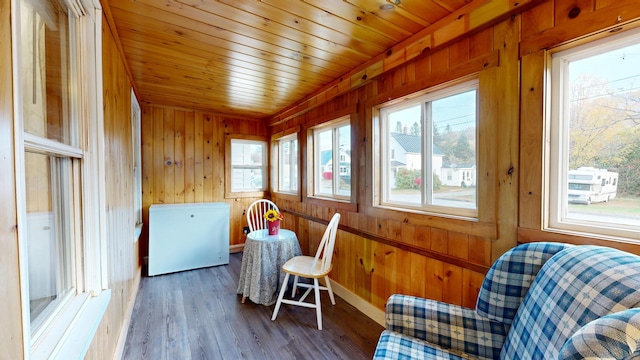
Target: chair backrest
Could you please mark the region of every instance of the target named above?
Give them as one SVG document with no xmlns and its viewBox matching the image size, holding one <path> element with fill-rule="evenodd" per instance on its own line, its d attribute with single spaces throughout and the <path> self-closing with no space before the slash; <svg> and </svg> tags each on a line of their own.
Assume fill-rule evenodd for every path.
<svg viewBox="0 0 640 360">
<path fill-rule="evenodd" d="M 251 204 L 246 212 L 246 217 L 250 232 L 251 231 L 259 230 L 268 228 L 268 221 L 264 218 L 264 214 L 269 210 L 273 209 L 279 212 L 279 209 L 276 204 L 269 200 L 264 199 L 260 199 L 255 201 Z"/>
<path fill-rule="evenodd" d="M 331 264 L 335 242 L 337 231 L 338 224 L 340 219 L 340 213 L 335 213 L 327 226 L 317 250 L 312 266 L 312 268 L 315 267 L 318 262 L 321 262 L 321 271 L 326 272 L 331 268 Z"/>
<path fill-rule="evenodd" d="M 594 320 L 612 313 L 640 307 L 640 256 L 610 248 L 595 246 L 573 246 L 560 251 L 545 263 L 534 280 L 514 319 L 501 353 L 501 359 L 556 359 L 563 345 L 582 327 Z"/>
<path fill-rule="evenodd" d="M 478 296 L 476 308 L 479 315 L 510 325 L 529 288 L 542 266 L 554 255 L 565 248 L 573 246 L 569 244 L 545 242 L 533 242 L 519 245 L 503 254 L 492 266 L 486 275 Z"/>
</svg>

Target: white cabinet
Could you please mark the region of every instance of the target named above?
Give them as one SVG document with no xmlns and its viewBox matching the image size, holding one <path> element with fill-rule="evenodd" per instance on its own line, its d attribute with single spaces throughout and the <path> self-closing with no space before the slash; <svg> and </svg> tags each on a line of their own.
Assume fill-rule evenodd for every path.
<svg viewBox="0 0 640 360">
<path fill-rule="evenodd" d="M 190 203 L 188 204 L 159 204 L 151 205 L 149 209 L 149 245 L 148 272 L 150 276 L 229 263 L 229 250 L 230 206 L 225 203 Z"/>
</svg>

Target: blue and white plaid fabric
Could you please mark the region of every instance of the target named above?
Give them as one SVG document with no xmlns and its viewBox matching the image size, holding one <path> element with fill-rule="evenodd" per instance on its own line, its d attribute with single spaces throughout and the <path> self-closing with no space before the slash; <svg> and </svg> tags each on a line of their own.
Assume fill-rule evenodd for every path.
<svg viewBox="0 0 640 360">
<path fill-rule="evenodd" d="M 434 346 L 467 354 L 477 358 L 495 359 L 499 356 L 508 329 L 505 324 L 493 321 L 477 315 L 474 310 L 442 302 L 410 296 L 395 294 L 388 299 L 386 310 L 386 329 L 391 332 L 405 335 L 426 341 Z"/>
<path fill-rule="evenodd" d="M 469 358 L 462 354 L 455 354 L 447 350 L 442 349 L 433 344 L 429 344 L 423 341 L 411 337 L 387 330 L 384 330 L 381 335 L 374 355 L 374 359 L 405 359 L 409 360 L 420 359 L 449 359 L 456 360 Z"/>
<path fill-rule="evenodd" d="M 501 359 L 556 359 L 560 350 L 567 340 L 583 326 L 596 319 L 608 314 L 632 308 L 640 307 L 640 257 L 613 249 L 594 246 L 575 246 L 561 251 L 550 259 L 539 272 L 517 313 L 504 345 L 501 355 Z"/>
<path fill-rule="evenodd" d="M 558 252 L 573 245 L 557 243 L 539 242 L 541 243 L 529 243 L 520 245 L 510 250 L 504 254 L 496 261 L 488 272 L 483 282 L 477 301 L 476 308 L 479 315 L 510 325 L 522 301 L 535 277 L 546 261 Z"/>
<path fill-rule="evenodd" d="M 625 359 L 640 358 L 640 307 L 611 314 L 595 320 L 589 323 L 583 327 L 566 342 L 560 351 L 559 359 L 568 360 L 575 360 L 588 358 L 597 359 Z"/>
</svg>

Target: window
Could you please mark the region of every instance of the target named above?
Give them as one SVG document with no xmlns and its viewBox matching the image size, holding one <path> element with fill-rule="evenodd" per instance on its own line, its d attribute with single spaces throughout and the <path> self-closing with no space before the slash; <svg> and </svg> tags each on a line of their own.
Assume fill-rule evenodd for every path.
<svg viewBox="0 0 640 360">
<path fill-rule="evenodd" d="M 246 192 L 266 191 L 267 180 L 266 175 L 267 164 L 266 157 L 266 143 L 264 140 L 244 139 L 230 139 L 231 177 L 231 193 Z"/>
<path fill-rule="evenodd" d="M 640 109 L 640 69 L 637 65 L 640 61 L 640 31 L 635 30 L 551 54 L 551 102 L 550 121 L 547 125 L 549 144 L 548 164 L 549 174 L 548 189 L 547 228 L 562 231 L 587 233 L 610 237 L 640 239 Z"/>
<path fill-rule="evenodd" d="M 299 188 L 299 153 L 297 133 L 294 133 L 277 139 L 275 143 L 277 158 L 276 164 L 277 168 L 277 187 L 275 190 L 278 192 L 293 194 L 298 194 Z"/>
<path fill-rule="evenodd" d="M 140 233 L 143 222 L 142 213 L 142 172 L 141 149 L 141 110 L 133 89 L 131 89 L 131 112 L 132 134 L 132 141 L 134 173 L 134 189 L 133 193 L 134 197 L 134 212 L 136 228 L 136 234 L 135 239 L 137 240 Z"/>
<path fill-rule="evenodd" d="M 101 43 L 99 27 L 92 19 L 101 19 L 99 11 L 84 8 L 78 2 L 67 8 L 67 1 L 15 1 L 14 14 L 14 73 L 17 185 L 22 297 L 23 301 L 25 352 L 35 358 L 48 358 L 55 346 L 60 357 L 77 358 L 88 345 L 95 332 L 85 330 L 100 321 L 110 297 L 106 282 L 102 281 L 105 269 L 100 253 L 102 246 L 100 234 L 99 195 L 104 185 L 97 175 L 97 160 L 103 156 L 97 148 L 97 137 L 102 135 L 102 119 L 97 98 L 102 90 L 97 84 L 96 52 Z M 93 17 L 84 16 L 89 10 L 93 10 Z"/>
<path fill-rule="evenodd" d="M 377 191 L 377 206 L 397 207 L 466 216 L 477 216 L 476 171 L 477 79 L 453 86 L 408 97 L 378 107 L 379 115 L 378 123 L 374 127 L 374 149 L 379 149 L 379 166 L 374 166 L 374 173 L 380 186 Z"/>
<path fill-rule="evenodd" d="M 333 121 L 311 129 L 311 140 L 313 152 L 313 184 L 311 196 L 322 198 L 328 198 L 347 201 L 351 199 L 351 135 L 350 116 L 346 116 Z"/>
</svg>

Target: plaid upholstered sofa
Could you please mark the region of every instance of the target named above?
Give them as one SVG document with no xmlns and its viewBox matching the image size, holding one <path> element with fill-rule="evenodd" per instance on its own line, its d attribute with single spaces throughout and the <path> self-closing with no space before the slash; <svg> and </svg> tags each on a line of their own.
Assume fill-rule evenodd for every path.
<svg viewBox="0 0 640 360">
<path fill-rule="evenodd" d="M 477 300 L 476 310 L 431 300 L 396 294 L 389 298 L 386 307 L 386 328 L 381 335 L 373 359 L 462 359 L 466 358 L 487 359 L 640 359 L 640 257 L 611 248 L 539 242 L 520 245 L 512 249 L 499 258 L 486 275 Z"/>
</svg>

